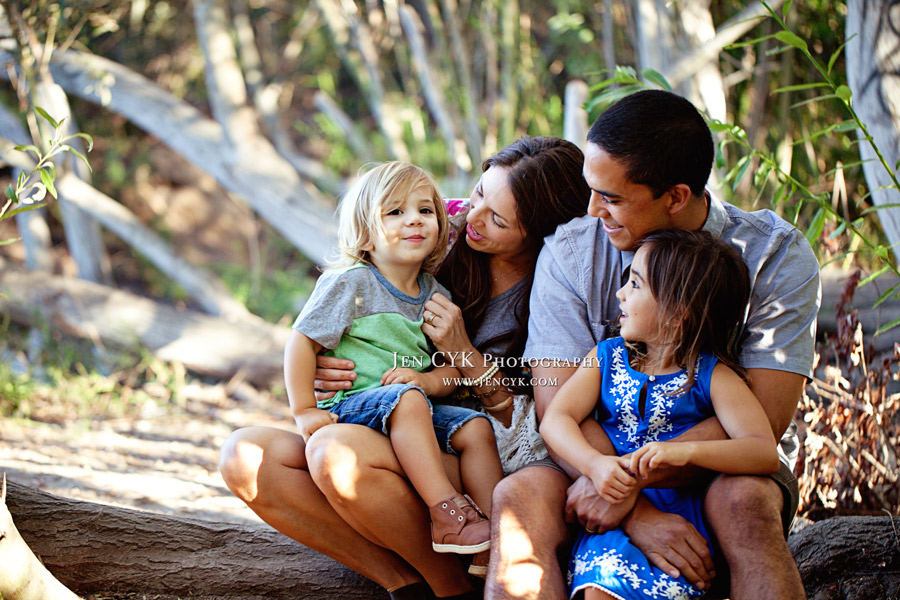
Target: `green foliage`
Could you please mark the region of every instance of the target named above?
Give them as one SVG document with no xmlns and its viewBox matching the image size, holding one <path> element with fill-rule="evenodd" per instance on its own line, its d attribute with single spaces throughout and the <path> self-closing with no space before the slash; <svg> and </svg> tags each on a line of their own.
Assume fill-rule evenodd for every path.
<svg viewBox="0 0 900 600">
<path fill-rule="evenodd" d="M 755 189 L 756 193 L 750 202 L 744 201 L 752 207 L 769 198 L 773 209 L 784 214 L 803 231 L 823 263 L 844 259 L 851 255 L 864 262 L 871 262 L 876 272 L 860 286 L 888 271 L 900 275 L 890 249 L 871 232 L 881 230 L 874 213 L 883 207 L 863 207 L 870 194 L 862 194 L 854 201 L 853 214 L 843 212 L 830 188 L 822 185 L 819 164 L 825 165 L 825 157 L 834 158 L 834 149 L 853 150 L 853 158 L 844 166 L 838 157 L 836 167 L 825 174 L 833 178 L 839 170 L 858 168 L 859 160 L 855 143 L 847 136 L 859 129 L 865 143 L 871 144 L 881 164 L 891 177 L 891 187 L 898 189 L 897 165 L 889 165 L 869 133 L 867 126 L 853 109 L 851 90 L 838 76 L 835 66 L 840 61 L 844 42 L 827 54 L 827 61 L 816 57 L 811 49 L 823 44 L 794 32 L 784 19 L 785 11 L 780 15 L 763 2 L 778 30 L 732 46 L 731 49 L 775 43 L 769 54 L 797 51 L 817 80 L 778 87 L 772 92 L 777 95 L 804 93 L 810 96 L 790 106 L 790 112 L 807 111 L 791 118 L 806 124 L 816 124 L 814 129 L 803 129 L 804 134 L 792 142 L 792 148 L 821 149 L 820 154 L 787 163 L 776 154 L 777 142 L 758 147 L 748 138 L 748 132 L 739 125 L 710 120 L 710 128 L 718 137 L 716 152 L 716 168 L 724 172 L 722 183 L 726 194 L 736 194 L 743 185 Z M 668 84 L 657 72 L 645 71 L 638 75 L 633 68 L 618 66 L 610 76 L 591 88 L 595 95 L 587 106 L 594 115 L 624 96 L 646 87 L 670 89 Z M 843 251 L 835 255 L 822 255 L 834 248 L 834 240 L 843 239 Z M 900 297 L 900 289 L 896 285 L 878 301 Z M 878 334 L 900 325 L 899 319 L 880 327 Z M 843 113 L 844 118 L 835 118 L 834 109 Z M 745 180 L 752 174 L 752 184 Z"/>
<path fill-rule="evenodd" d="M 184 386 L 184 368 L 166 364 L 139 348 L 119 348 L 114 351 L 97 347 L 92 341 L 68 337 L 45 326 L 31 330 L 6 323 L 3 327 L 0 367 L 0 416 L 16 418 L 35 418 L 55 420 L 86 418 L 99 414 L 118 416 L 135 414 L 148 403 L 173 402 L 178 400 L 178 390 Z"/>
<path fill-rule="evenodd" d="M 93 140 L 88 134 L 80 133 L 64 136 L 64 119 L 57 121 L 42 108 L 36 106 L 33 110 L 53 128 L 53 134 L 47 142 L 45 152 L 34 145 L 14 145 L 15 150 L 34 155 L 36 163 L 29 172 L 21 171 L 14 184 L 9 184 L 5 190 L 5 202 L 0 211 L 0 221 L 8 219 L 18 214 L 44 206 L 44 200 L 48 192 L 55 200 L 58 196 L 55 184 L 57 173 L 53 160 L 58 155 L 68 152 L 79 158 L 90 168 L 87 158 L 69 144 L 73 139 L 80 138 L 85 140 L 89 152 L 93 146 Z M 18 240 L 0 240 L 0 245 L 11 243 Z"/>
</svg>

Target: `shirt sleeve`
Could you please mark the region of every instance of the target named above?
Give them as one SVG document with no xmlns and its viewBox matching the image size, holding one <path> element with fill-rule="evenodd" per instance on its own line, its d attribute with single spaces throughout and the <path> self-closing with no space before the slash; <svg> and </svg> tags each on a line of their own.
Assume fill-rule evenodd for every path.
<svg viewBox="0 0 900 600">
<path fill-rule="evenodd" d="M 530 309 L 527 342 L 523 357 L 528 360 L 553 359 L 572 361 L 580 361 L 596 341 L 592 330 L 584 289 L 585 283 L 580 276 L 579 262 L 574 254 L 565 261 L 559 260 L 560 250 L 565 248 L 565 234 L 558 230 L 554 236 L 548 239 L 538 258 L 530 299 Z"/>
<path fill-rule="evenodd" d="M 762 368 L 791 372 L 811 377 L 813 368 L 816 322 L 821 299 L 818 263 L 806 239 L 798 231 L 792 231 L 779 247 L 775 248 L 756 275 L 740 358 L 741 365 L 746 368 Z"/>
<path fill-rule="evenodd" d="M 320 276 L 312 293 L 293 325 L 293 329 L 305 335 L 327 349 L 335 348 L 342 336 L 351 329 L 356 312 L 354 308 L 365 300 L 359 292 L 357 269 L 341 271 L 326 271 Z"/>
</svg>

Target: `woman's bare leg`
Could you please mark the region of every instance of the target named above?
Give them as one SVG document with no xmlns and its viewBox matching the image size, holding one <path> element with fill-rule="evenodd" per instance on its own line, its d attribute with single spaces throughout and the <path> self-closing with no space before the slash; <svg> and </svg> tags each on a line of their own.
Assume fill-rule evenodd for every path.
<svg viewBox="0 0 900 600">
<path fill-rule="evenodd" d="M 491 499 L 494 488 L 503 476 L 502 468 L 493 431 L 489 421 L 483 418 L 475 418 L 467 422 L 453 433 L 450 439 L 453 448 L 460 453 L 460 468 L 463 486 L 484 514 L 490 517 L 491 511 Z"/>
<path fill-rule="evenodd" d="M 334 559 L 391 591 L 421 580 L 421 576 L 405 561 L 396 554 L 373 543 L 358 533 L 338 515 L 315 484 L 307 469 L 304 441 L 297 433 L 266 427 L 247 427 L 234 432 L 223 445 L 220 456 L 220 472 L 231 491 L 272 527 L 299 542 Z"/>
<path fill-rule="evenodd" d="M 390 548 L 404 559 L 424 577 L 439 598 L 471 591 L 471 586 L 461 562 L 456 555 L 433 552 L 428 509 L 403 474 L 402 468 L 393 451 L 390 439 L 377 431 L 359 425 L 335 424 L 320 429 L 310 438 L 307 457 L 313 478 L 342 519 L 376 543 Z M 442 453 L 443 467 L 454 487 L 459 489 L 458 464 L 454 458 Z"/>
</svg>

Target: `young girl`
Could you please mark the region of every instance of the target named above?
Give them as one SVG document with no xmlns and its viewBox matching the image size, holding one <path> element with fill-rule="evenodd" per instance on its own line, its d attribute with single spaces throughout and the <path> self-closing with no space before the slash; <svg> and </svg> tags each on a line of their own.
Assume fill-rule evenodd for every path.
<svg viewBox="0 0 900 600">
<path fill-rule="evenodd" d="M 453 487 L 442 466 L 441 448 L 459 455 L 463 485 L 489 514 L 492 489 L 503 475 L 491 426 L 484 414 L 453 406 L 431 404 L 427 398 L 451 394 L 460 371 L 448 365 L 426 370 L 432 365 L 428 341 L 422 332 L 424 304 L 434 293 L 449 294 L 429 273 L 442 259 L 448 240 L 448 220 L 443 201 L 427 173 L 412 165 L 393 161 L 379 166 L 362 175 L 340 202 L 338 239 L 344 261 L 321 275 L 310 298 L 297 319 L 285 350 L 285 380 L 294 419 L 305 442 L 317 429 L 337 421 L 368 426 L 389 436 L 395 453 L 410 482 L 429 507 L 434 551 L 474 554 L 490 546 L 489 522 L 475 505 Z M 315 355 L 325 347 L 329 354 L 355 361 L 357 377 L 352 387 L 317 405 L 314 394 Z"/>
<path fill-rule="evenodd" d="M 540 431 L 549 447 L 591 479 L 601 497 L 611 503 L 619 503 L 642 487 L 642 481 L 657 467 L 691 465 L 731 474 L 769 474 L 779 469 L 774 436 L 761 405 L 743 380 L 734 357 L 750 289 L 746 267 L 734 248 L 704 232 L 666 230 L 649 234 L 635 254 L 627 283 L 617 292 L 621 310 L 620 337 L 602 341 L 587 356 L 576 374 L 562 386 L 545 414 Z M 687 598 L 704 594 L 682 577 L 674 578 L 651 564 L 620 528 L 601 534 L 581 533 L 574 546 L 569 571 L 571 596 L 583 590 L 586 600 L 610 599 Z M 701 515 L 702 493 L 696 489 L 643 488 L 642 493 L 660 510 L 676 513 L 688 520 L 709 540 Z M 716 416 L 731 439 L 716 441 L 679 442 L 671 440 L 709 416 Z M 605 456 L 593 448 L 581 433 L 578 425 L 594 411 L 619 456 Z"/>
</svg>

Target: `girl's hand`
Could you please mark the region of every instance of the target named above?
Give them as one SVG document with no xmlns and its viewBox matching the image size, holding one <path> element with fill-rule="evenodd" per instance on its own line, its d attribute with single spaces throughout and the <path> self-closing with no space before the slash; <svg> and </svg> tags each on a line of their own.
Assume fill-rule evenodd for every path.
<svg viewBox="0 0 900 600">
<path fill-rule="evenodd" d="M 474 350 L 465 328 L 460 308 L 440 293 L 436 293 L 425 303 L 424 307 L 422 331 L 432 340 L 438 350 L 445 352 L 462 352 Z M 457 367 L 465 365 L 456 364 Z"/>
<path fill-rule="evenodd" d="M 303 409 L 299 414 L 294 417 L 300 433 L 304 440 L 304 442 L 308 442 L 309 438 L 319 429 L 327 425 L 338 422 L 338 416 L 328 411 L 315 408 Z"/>
<path fill-rule="evenodd" d="M 642 478 L 647 478 L 651 471 L 662 466 L 683 466 L 690 463 L 690 444 L 677 442 L 650 442 L 630 455 L 630 471 L 638 475 Z"/>
<path fill-rule="evenodd" d="M 611 504 L 621 503 L 635 487 L 636 479 L 626 469 L 619 457 L 607 456 L 602 456 L 593 460 L 589 476 L 601 497 Z"/>
</svg>

